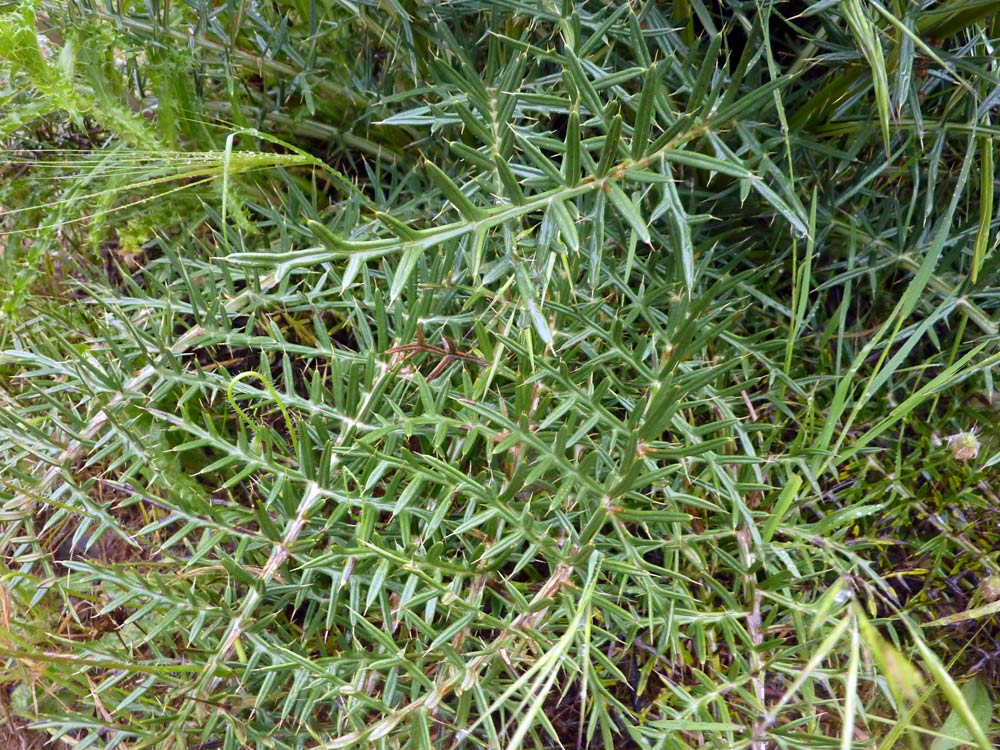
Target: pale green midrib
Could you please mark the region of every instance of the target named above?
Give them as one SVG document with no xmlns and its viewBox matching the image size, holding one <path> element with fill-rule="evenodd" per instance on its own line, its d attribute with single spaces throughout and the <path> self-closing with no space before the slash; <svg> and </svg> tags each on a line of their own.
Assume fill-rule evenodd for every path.
<svg viewBox="0 0 1000 750">
<path fill-rule="evenodd" d="M 656 151 L 640 159 L 627 159 L 604 175 L 581 178 L 580 184 L 573 186 L 558 186 L 520 203 L 487 210 L 489 215 L 479 220 L 461 220 L 423 230 L 414 230 L 416 237 L 409 239 L 395 237 L 375 240 L 354 241 L 342 239 L 343 248 L 317 253 L 317 248 L 304 249 L 296 256 L 277 256 L 272 253 L 240 253 L 228 255 L 225 259 L 243 264 L 276 263 L 287 269 L 309 265 L 327 260 L 350 257 L 364 261 L 378 258 L 392 253 L 427 249 L 447 241 L 497 227 L 545 208 L 552 203 L 568 200 L 614 184 L 625 177 L 625 172 L 648 167 L 652 163 L 665 157 L 680 146 L 702 136 L 709 126 L 704 124 L 681 134 Z M 753 174 L 740 163 L 739 168 L 746 170 L 747 177 Z"/>
</svg>

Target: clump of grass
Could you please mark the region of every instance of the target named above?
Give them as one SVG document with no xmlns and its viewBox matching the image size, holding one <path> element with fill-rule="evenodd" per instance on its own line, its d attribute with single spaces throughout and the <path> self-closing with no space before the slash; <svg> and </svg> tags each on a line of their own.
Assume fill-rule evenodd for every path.
<svg viewBox="0 0 1000 750">
<path fill-rule="evenodd" d="M 790 12 L 781 4 L 525 5 L 412 7 L 226 6 L 203 16 L 197 8 L 19 9 L 0 28 L 20 45 L 7 57 L 9 101 L 40 100 L 21 122 L 0 122 L 21 156 L 0 192 L 5 207 L 4 308 L 0 412 L 3 677 L 32 727 L 75 747 L 587 747 L 618 748 L 892 746 L 897 742 L 991 746 L 992 607 L 979 584 L 996 574 L 991 473 L 998 462 L 992 370 L 998 364 L 990 98 L 993 6 L 955 2 L 901 11 L 855 2 Z M 83 147 L 68 155 L 46 151 L 45 129 L 56 114 Z M 51 254 L 73 270 L 59 275 L 43 259 Z"/>
</svg>

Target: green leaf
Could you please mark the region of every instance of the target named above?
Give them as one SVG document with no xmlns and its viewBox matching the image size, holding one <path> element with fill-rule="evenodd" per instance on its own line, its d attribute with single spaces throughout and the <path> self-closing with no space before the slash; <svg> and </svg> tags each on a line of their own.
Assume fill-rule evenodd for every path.
<svg viewBox="0 0 1000 750">
<path fill-rule="evenodd" d="M 692 241 L 689 218 L 684 210 L 679 193 L 673 180 L 663 183 L 663 202 L 669 213 L 672 232 L 676 242 L 676 250 L 685 286 L 690 293 L 694 292 L 695 278 L 695 270 L 694 247 Z"/>
<path fill-rule="evenodd" d="M 611 202 L 641 240 L 646 243 L 650 242 L 649 230 L 646 222 L 640 213 L 636 205 L 624 192 L 618 185 L 609 181 L 606 185 L 610 188 L 607 193 Z"/>
<path fill-rule="evenodd" d="M 755 117 L 762 117 L 761 109 L 764 102 L 773 103 L 773 96 L 775 92 L 791 84 L 793 79 L 789 76 L 783 76 L 774 79 L 752 89 L 749 93 L 730 104 L 719 107 L 709 118 L 710 122 L 720 124 L 739 119 L 752 112 Z"/>
<path fill-rule="evenodd" d="M 761 541 L 766 544 L 770 542 L 783 519 L 796 500 L 803 481 L 801 475 L 793 474 L 782 489 L 777 501 L 771 510 L 766 524 L 761 534 Z"/>
<path fill-rule="evenodd" d="M 622 122 L 620 115 L 615 115 L 605 136 L 600 158 L 598 165 L 595 171 L 595 175 L 600 178 L 605 177 L 617 161 L 619 157 L 618 151 Z"/>
<path fill-rule="evenodd" d="M 656 97 L 660 90 L 663 70 L 663 66 L 655 63 L 649 70 L 646 75 L 641 92 L 633 126 L 631 149 L 631 156 L 633 160 L 637 160 L 644 156 L 649 146 L 649 138 L 655 114 L 655 107 Z"/>
<path fill-rule="evenodd" d="M 966 715 L 953 709 L 950 713 L 939 731 L 940 735 L 936 737 L 931 744 L 931 750 L 950 750 L 961 745 L 975 745 L 978 741 L 977 737 L 983 736 L 990 727 L 994 705 L 984 684 L 978 675 L 969 680 L 961 687 L 961 694 L 969 709 Z M 966 722 L 971 721 L 980 731 L 974 732 Z"/>
<path fill-rule="evenodd" d="M 926 644 L 921 634 L 907 622 L 907 627 L 913 637 L 914 642 L 928 670 L 952 708 L 953 714 L 957 715 L 957 721 L 963 725 L 973 743 L 983 750 L 990 750 L 993 746 L 986 734 L 986 727 L 991 723 L 992 705 L 987 712 L 986 720 L 983 721 L 984 702 L 981 693 L 977 687 L 970 688 L 969 696 L 975 700 L 975 709 L 966 698 L 965 694 L 958 686 L 938 657 Z"/>
<path fill-rule="evenodd" d="M 841 0 L 839 8 L 850 29 L 858 46 L 868 63 L 872 74 L 878 118 L 883 138 L 883 145 L 886 155 L 890 155 L 890 98 L 887 71 L 878 27 L 872 22 L 860 0 Z"/>
<path fill-rule="evenodd" d="M 404 251 L 396 267 L 393 272 L 392 281 L 390 289 L 390 302 L 397 300 L 405 287 L 416 268 L 418 262 L 423 253 L 423 248 L 417 247 L 413 247 Z"/>
<path fill-rule="evenodd" d="M 973 248 L 972 265 L 970 275 L 971 284 L 975 285 L 978 280 L 979 273 L 988 257 L 992 235 L 994 208 L 994 162 L 993 137 L 988 135 L 978 137 L 980 157 L 979 161 L 980 173 L 980 220 Z"/>
<path fill-rule="evenodd" d="M 506 161 L 497 153 L 494 158 L 494 166 L 497 172 L 504 194 L 513 205 L 523 205 L 525 201 L 525 197 L 517 180 Z"/>
<path fill-rule="evenodd" d="M 312 233 L 316 240 L 334 252 L 347 254 L 356 248 L 356 244 L 346 240 L 331 230 L 322 223 L 311 219 L 307 219 L 306 224 Z"/>
<path fill-rule="evenodd" d="M 578 109 L 574 109 L 569 116 L 565 141 L 565 151 L 562 166 L 562 177 L 565 184 L 571 187 L 579 183 L 581 162 L 581 141 Z"/>
<path fill-rule="evenodd" d="M 380 212 L 375 215 L 379 220 L 395 234 L 398 238 L 404 242 L 411 243 L 420 241 L 424 235 L 419 231 L 414 229 L 398 219 L 391 214 Z"/>
<path fill-rule="evenodd" d="M 703 56 L 699 55 L 700 63 L 697 77 L 692 87 L 688 103 L 688 112 L 694 112 L 700 110 L 706 110 L 710 108 L 711 103 L 706 106 L 705 96 L 716 72 L 716 63 L 724 36 L 721 32 L 712 36 L 708 49 Z"/>
<path fill-rule="evenodd" d="M 859 606 L 854 606 L 854 613 L 858 623 L 860 636 L 877 664 L 880 672 L 900 706 L 915 702 L 924 683 L 921 673 L 898 649 L 885 640 L 864 614 Z"/>
<path fill-rule="evenodd" d="M 797 234 L 804 237 L 808 235 L 808 222 L 798 209 L 793 207 L 776 193 L 772 188 L 759 177 L 753 177 L 750 181 L 752 188 L 756 191 L 782 216 L 787 220 Z"/>
<path fill-rule="evenodd" d="M 752 175 L 742 164 L 734 163 L 696 152 L 683 150 L 668 150 L 663 153 L 663 158 L 670 162 L 711 172 L 716 172 L 738 178 L 748 178 Z"/>
<path fill-rule="evenodd" d="M 547 321 L 540 308 L 534 286 L 528 274 L 527 268 L 524 263 L 515 263 L 515 276 L 523 310 L 527 313 L 536 332 L 546 344 L 552 344 L 553 336 Z"/>
<path fill-rule="evenodd" d="M 425 162 L 425 168 L 432 179 L 445 196 L 455 207 L 461 216 L 467 221 L 474 222 L 484 219 L 488 214 L 485 210 L 476 206 L 468 199 L 457 185 L 436 165 L 431 162 Z"/>
<path fill-rule="evenodd" d="M 553 161 L 546 156 L 528 139 L 518 134 L 514 134 L 517 140 L 525 154 L 531 163 L 545 175 L 552 184 L 557 185 L 562 184 L 563 180 L 563 176 Z"/>
<path fill-rule="evenodd" d="M 567 206 L 567 201 L 553 200 L 549 205 L 548 209 L 551 213 L 559 229 L 561 237 L 569 250 L 575 253 L 579 251 L 580 247 L 579 237 L 575 220 L 571 215 Z"/>
</svg>

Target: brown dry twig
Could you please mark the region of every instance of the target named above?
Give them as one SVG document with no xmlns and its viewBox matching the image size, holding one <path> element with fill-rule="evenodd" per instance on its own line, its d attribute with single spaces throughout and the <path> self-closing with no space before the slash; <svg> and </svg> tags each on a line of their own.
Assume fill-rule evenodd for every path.
<svg viewBox="0 0 1000 750">
<path fill-rule="evenodd" d="M 393 355 L 392 364 L 402 363 L 407 361 L 418 353 L 427 353 L 432 354 L 440 358 L 438 363 L 426 378 L 428 382 L 439 376 L 451 362 L 456 361 L 469 362 L 486 367 L 489 363 L 482 359 L 469 354 L 458 351 L 447 338 L 443 336 L 443 345 L 439 347 L 426 343 L 422 333 L 418 328 L 416 342 L 388 348 L 384 353 Z"/>
</svg>

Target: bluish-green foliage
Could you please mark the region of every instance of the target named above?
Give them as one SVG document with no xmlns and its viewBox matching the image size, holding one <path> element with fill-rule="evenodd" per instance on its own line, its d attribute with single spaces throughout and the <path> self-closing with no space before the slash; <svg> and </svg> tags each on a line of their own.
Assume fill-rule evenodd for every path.
<svg viewBox="0 0 1000 750">
<path fill-rule="evenodd" d="M 484 748 L 893 747 L 898 743 L 992 747 L 993 589 L 977 584 L 995 574 L 997 293 L 993 150 L 997 18 L 993 2 L 893 3 L 505 2 L 233 3 L 214 5 L 19 4 L 0 14 L 3 251 L 0 255 L 0 540 L 4 577 L 0 651 L 18 717 L 81 748 Z"/>
</svg>

